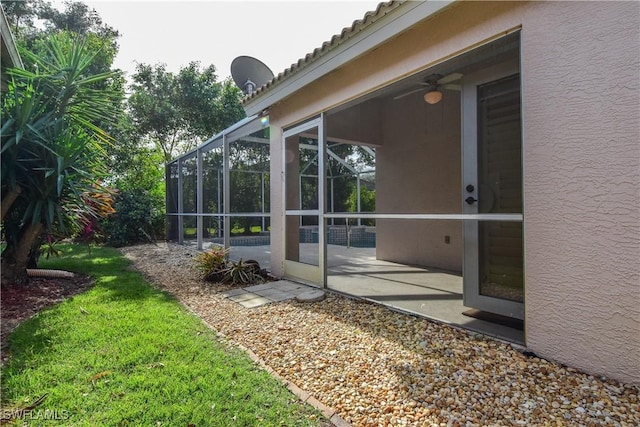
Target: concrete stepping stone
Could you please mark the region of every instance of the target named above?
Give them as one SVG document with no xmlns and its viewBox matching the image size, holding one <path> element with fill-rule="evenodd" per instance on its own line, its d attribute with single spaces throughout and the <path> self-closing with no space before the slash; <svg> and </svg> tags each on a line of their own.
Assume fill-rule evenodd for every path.
<svg viewBox="0 0 640 427">
<path fill-rule="evenodd" d="M 244 288 L 246 290 L 250 292 L 263 291 L 261 290 L 271 289 L 273 288 L 273 284 L 271 283 L 266 283 L 262 284 L 256 285 L 250 287 Z"/>
<path fill-rule="evenodd" d="M 239 288 L 235 288 L 237 289 L 232 289 L 221 293 L 224 297 L 228 298 L 230 297 L 239 295 L 244 294 L 247 292 L 245 289 Z"/>
<path fill-rule="evenodd" d="M 272 302 L 272 301 L 266 298 L 258 296 L 254 294 L 255 296 L 254 298 L 246 299 L 248 300 L 237 301 L 239 304 L 246 308 L 253 308 L 261 306 Z"/>
<path fill-rule="evenodd" d="M 319 290 L 312 290 L 310 291 L 304 292 L 300 294 L 295 297 L 296 301 L 309 303 L 316 302 L 323 300 L 326 296 L 326 292 Z"/>
<path fill-rule="evenodd" d="M 229 300 L 235 302 L 240 303 L 243 301 L 249 300 L 257 298 L 261 298 L 256 294 L 248 292 L 244 292 L 239 294 L 228 297 Z"/>
</svg>

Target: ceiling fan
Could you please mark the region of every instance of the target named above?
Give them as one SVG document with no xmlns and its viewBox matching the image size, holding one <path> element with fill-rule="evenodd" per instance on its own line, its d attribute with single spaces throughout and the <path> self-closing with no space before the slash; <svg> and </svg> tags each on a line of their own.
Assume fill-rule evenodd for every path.
<svg viewBox="0 0 640 427">
<path fill-rule="evenodd" d="M 399 99 L 414 93 L 427 90 L 424 96 L 425 101 L 430 104 L 437 104 L 442 98 L 442 94 L 441 89 L 461 91 L 461 84 L 457 83 L 464 75 L 460 73 L 453 73 L 443 77 L 441 74 L 433 74 L 427 77 L 424 82 L 417 83 L 422 87 L 404 93 L 393 98 L 395 100 Z"/>
</svg>

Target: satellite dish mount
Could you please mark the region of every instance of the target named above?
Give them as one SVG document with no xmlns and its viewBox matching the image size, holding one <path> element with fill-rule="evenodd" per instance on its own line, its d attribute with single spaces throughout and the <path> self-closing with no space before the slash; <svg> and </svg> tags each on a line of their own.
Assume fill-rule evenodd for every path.
<svg viewBox="0 0 640 427">
<path fill-rule="evenodd" d="M 241 88 L 246 95 L 251 95 L 256 89 L 256 84 L 252 81 L 248 78 Z"/>
</svg>

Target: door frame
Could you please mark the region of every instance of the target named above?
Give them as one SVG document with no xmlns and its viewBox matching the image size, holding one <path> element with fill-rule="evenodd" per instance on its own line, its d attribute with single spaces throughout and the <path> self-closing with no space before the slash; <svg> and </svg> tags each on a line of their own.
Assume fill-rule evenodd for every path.
<svg viewBox="0 0 640 427">
<path fill-rule="evenodd" d="M 463 76 L 461 101 L 462 119 L 462 198 L 461 202 L 463 214 L 478 215 L 478 202 L 471 204 L 464 202 L 467 197 L 478 198 L 478 155 L 477 151 L 478 131 L 478 121 L 477 86 L 491 82 L 521 72 L 519 60 L 512 60 L 483 69 L 475 73 Z M 480 294 L 479 261 L 479 220 L 475 219 L 464 220 L 463 231 L 464 250 L 463 265 L 463 305 L 523 320 L 524 316 L 524 302 L 519 302 L 487 296 Z M 523 223 L 523 268 L 524 266 L 524 214 L 509 214 L 510 220 Z M 489 217 L 488 221 L 504 221 L 501 214 L 484 214 Z M 474 185 L 474 190 L 470 192 L 465 188 L 470 184 Z M 524 158 L 521 162 L 521 174 L 524 168 Z M 521 121 L 522 119 L 522 96 L 521 98 Z M 523 136 L 521 130 L 521 144 L 523 144 Z M 524 205 L 524 190 L 523 192 L 523 207 Z"/>
<path fill-rule="evenodd" d="M 282 182 L 283 206 L 284 210 L 283 227 L 286 237 L 287 233 L 287 216 L 318 216 L 318 265 L 313 265 L 287 259 L 287 238 L 283 239 L 284 269 L 284 277 L 289 278 L 315 286 L 326 288 L 327 284 L 326 247 L 326 222 L 324 215 L 326 208 L 326 175 L 325 171 L 326 165 L 326 115 L 322 112 L 319 116 L 283 131 L 282 136 L 282 165 L 283 177 Z M 318 210 L 287 209 L 287 175 L 286 154 L 287 146 L 286 139 L 317 127 L 318 137 Z"/>
</svg>

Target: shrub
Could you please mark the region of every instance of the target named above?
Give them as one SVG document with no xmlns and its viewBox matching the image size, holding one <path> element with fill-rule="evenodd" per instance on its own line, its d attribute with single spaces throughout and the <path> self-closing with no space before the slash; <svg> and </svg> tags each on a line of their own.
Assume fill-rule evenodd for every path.
<svg viewBox="0 0 640 427">
<path fill-rule="evenodd" d="M 117 247 L 156 240 L 157 236 L 164 236 L 164 201 L 151 193 L 146 191 L 123 190 L 118 192 L 114 199 L 114 207 L 116 212 L 102 221 L 102 229 L 105 235 L 107 244 Z"/>
<path fill-rule="evenodd" d="M 195 265 L 202 273 L 204 281 L 237 285 L 247 285 L 263 282 L 268 276 L 266 270 L 261 269 L 259 264 L 256 260 L 238 261 L 232 261 L 228 259 L 229 250 L 219 246 L 216 246 L 211 249 L 199 253 L 194 257 Z"/>
<path fill-rule="evenodd" d="M 197 268 L 202 271 L 204 280 L 214 282 L 221 282 L 224 280 L 225 272 L 228 267 L 228 258 L 229 250 L 219 246 L 214 246 L 213 248 L 204 252 L 198 253 L 194 259 Z"/>
<path fill-rule="evenodd" d="M 244 261 L 241 259 L 236 262 L 231 262 L 231 264 L 224 272 L 223 282 L 230 283 L 236 285 L 245 285 L 257 283 L 263 281 L 263 278 L 260 274 L 260 269 L 259 264 L 255 261 Z"/>
</svg>

